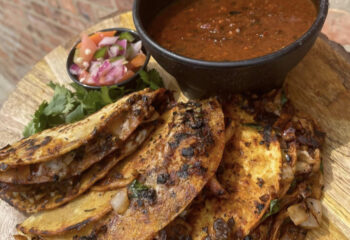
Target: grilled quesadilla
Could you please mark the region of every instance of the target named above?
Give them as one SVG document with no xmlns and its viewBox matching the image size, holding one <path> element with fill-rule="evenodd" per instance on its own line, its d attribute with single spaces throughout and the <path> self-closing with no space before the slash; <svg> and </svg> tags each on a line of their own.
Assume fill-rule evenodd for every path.
<svg viewBox="0 0 350 240">
<path fill-rule="evenodd" d="M 58 218 L 52 219 L 47 216 L 55 216 L 54 211 L 61 211 L 59 208 L 50 212 L 44 212 L 34 215 L 18 226 L 23 233 L 31 235 L 38 235 L 42 238 L 68 235 L 75 231 L 81 239 L 89 238 L 96 239 L 148 239 L 164 227 L 187 207 L 214 174 L 220 162 L 224 147 L 224 119 L 220 104 L 213 98 L 205 101 L 197 102 L 179 103 L 161 117 L 164 121 L 137 152 L 125 159 L 121 167 L 115 167 L 108 176 L 108 180 L 104 180 L 97 185 L 103 189 L 92 190 L 78 199 L 89 198 L 89 195 L 98 193 L 103 194 L 114 193 L 118 190 L 109 190 L 108 185 L 116 186 L 118 181 L 123 181 L 127 178 L 133 178 L 132 183 L 128 185 L 127 192 L 119 190 L 121 194 L 115 194 L 109 206 L 105 206 L 104 210 L 108 211 L 113 208 L 104 218 L 96 222 L 88 235 L 82 236 L 79 232 L 80 228 L 85 230 L 93 220 L 87 215 L 75 222 L 70 221 L 62 227 L 65 221 Z M 61 210 L 68 215 L 69 205 L 75 204 L 75 200 L 64 206 L 68 211 Z M 42 223 L 44 219 L 51 222 L 49 227 Z M 77 207 L 79 212 L 86 208 L 82 204 Z M 98 212 L 104 212 L 101 208 Z"/>
<path fill-rule="evenodd" d="M 0 172 L 0 182 L 19 184 L 31 184 L 56 181 L 65 179 L 80 174 L 95 163 L 102 160 L 106 156 L 112 152 L 122 147 L 124 142 L 135 130 L 141 123 L 154 120 L 160 115 L 156 112 L 166 101 L 167 95 L 164 89 L 153 91 L 147 89 L 142 91 L 134 93 L 125 97 L 113 104 L 108 105 L 96 113 L 78 122 L 49 129 L 13 144 L 6 147 L 0 151 L 0 164 L 2 172 Z"/>
<path fill-rule="evenodd" d="M 213 197 L 209 197 L 200 204 L 194 206 L 188 221 L 192 228 L 192 233 L 191 235 L 193 239 L 204 239 L 208 237 L 211 239 L 233 239 L 237 237 L 243 237 L 249 233 L 259 222 L 268 208 L 271 201 L 278 195 L 282 163 L 282 157 L 279 143 L 277 138 L 275 132 L 270 129 L 260 129 L 256 127 L 257 123 L 253 122 L 250 115 L 249 115 L 237 108 L 232 111 L 233 115 L 228 116 L 236 125 L 234 134 L 230 141 L 227 141 L 221 165 L 222 170 L 217 173 L 217 179 L 224 191 Z M 260 131 L 264 131 L 263 135 Z"/>
<path fill-rule="evenodd" d="M 129 155 L 138 148 L 149 135 L 154 128 L 155 123 L 148 123 L 141 126 L 129 137 L 118 151 L 95 164 L 82 174 L 62 181 L 39 184 L 23 185 L 19 185 L 0 183 L 0 197 L 11 205 L 21 211 L 28 213 L 33 213 L 44 210 L 54 209 L 72 200 L 80 195 L 90 188 L 95 182 L 101 179 L 122 159 Z"/>
<path fill-rule="evenodd" d="M 199 240 L 217 240 L 222 239 L 253 240 L 304 239 L 306 235 L 307 230 L 319 227 L 322 215 L 320 199 L 322 193 L 323 179 L 320 167 L 320 147 L 323 141 L 324 135 L 313 121 L 295 112 L 292 105 L 287 100 L 281 91 L 274 91 L 262 96 L 232 96 L 231 101 L 224 103 L 224 109 L 226 121 L 226 136 L 233 138 L 226 143 L 223 159 L 215 177 L 211 179 L 205 189 L 179 217 L 156 235 L 154 239 L 161 240 L 186 239 Z M 263 195 L 261 191 L 270 191 Z"/>
</svg>

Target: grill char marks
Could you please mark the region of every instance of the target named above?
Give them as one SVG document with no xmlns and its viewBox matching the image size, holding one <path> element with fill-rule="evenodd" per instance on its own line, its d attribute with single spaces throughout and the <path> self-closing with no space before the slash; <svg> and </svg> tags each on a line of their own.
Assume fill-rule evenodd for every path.
<svg viewBox="0 0 350 240">
<path fill-rule="evenodd" d="M 122 101 L 124 104 L 117 105 L 118 102 L 107 106 L 107 109 L 115 105 L 115 109 L 104 110 L 109 114 L 100 114 L 99 121 L 105 125 L 101 128 L 91 127 L 91 132 L 89 138 L 82 142 L 80 146 L 66 153 L 62 154 L 47 161 L 33 162 L 33 164 L 28 164 L 17 166 L 9 166 L 3 163 L 0 166 L 3 170 L 8 170 L 0 174 L 0 181 L 15 184 L 36 184 L 63 180 L 74 176 L 79 175 L 94 164 L 102 160 L 105 156 L 118 149 L 123 141 L 127 139 L 137 126 L 153 117 L 159 116 L 155 112 L 164 109 L 170 97 L 168 93 L 163 88 L 153 92 L 147 91 L 143 91 L 138 94 L 133 94 Z M 37 155 L 44 150 L 45 146 L 51 145 L 48 151 L 52 151 L 51 155 L 55 155 L 58 150 L 61 146 L 56 138 L 64 133 L 68 128 L 72 132 L 77 125 L 83 125 L 89 123 L 78 123 L 71 124 L 54 129 L 50 129 L 51 133 L 56 133 L 57 137 L 45 136 L 42 139 L 34 136 L 21 141 L 16 148 L 8 146 L 0 151 L 0 155 L 12 155 L 7 152 L 14 152 L 21 151 L 21 148 L 28 152 L 31 151 Z M 55 145 L 51 144 L 54 141 Z M 115 113 L 108 113 L 114 111 Z"/>
<path fill-rule="evenodd" d="M 217 100 L 211 99 L 199 102 L 193 101 L 176 104 L 165 114 L 161 117 L 165 121 L 155 132 L 137 153 L 128 159 L 125 172 L 129 169 L 136 169 L 140 174 L 136 180 L 157 192 L 157 197 L 154 204 L 145 203 L 137 206 L 137 200 L 130 198 L 130 208 L 122 215 L 111 214 L 107 222 L 107 233 L 97 237 L 102 240 L 113 239 L 149 239 L 169 223 L 174 218 L 181 213 L 184 209 L 197 195 L 202 189 L 206 183 L 215 173 L 222 157 L 225 139 L 224 132 L 224 118 L 221 106 Z M 190 234 L 181 227 L 184 231 L 179 235 L 173 237 L 182 239 L 191 240 Z M 128 226 L 139 226 L 131 232 Z M 163 238 L 167 239 L 171 236 L 163 233 Z"/>
<path fill-rule="evenodd" d="M 190 101 L 189 102 L 178 104 L 178 110 L 173 112 L 172 117 L 172 122 L 168 125 L 172 128 L 179 128 L 180 132 L 176 133 L 169 142 L 169 150 L 167 153 L 167 158 L 172 157 L 176 151 L 179 151 L 184 163 L 180 167 L 176 175 L 181 178 L 187 179 L 190 174 L 206 174 L 206 168 L 202 167 L 200 162 L 192 161 L 200 156 L 207 155 L 214 142 L 211 130 L 208 124 L 209 120 L 204 117 L 208 114 L 203 109 L 201 103 Z M 178 147 L 184 142 L 187 144 L 182 144 L 182 148 Z M 165 163 L 168 161 L 166 158 Z M 174 179 L 172 179 L 173 183 Z"/>
</svg>

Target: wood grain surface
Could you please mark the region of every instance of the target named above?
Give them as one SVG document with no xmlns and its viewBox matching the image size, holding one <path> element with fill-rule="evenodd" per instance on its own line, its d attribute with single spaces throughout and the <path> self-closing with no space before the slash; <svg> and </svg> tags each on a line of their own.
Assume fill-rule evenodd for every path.
<svg viewBox="0 0 350 240">
<path fill-rule="evenodd" d="M 285 86 L 289 97 L 298 109 L 311 115 L 321 126 L 328 135 L 323 150 L 323 155 L 325 179 L 325 193 L 322 201 L 324 214 L 321 228 L 308 233 L 307 239 L 332 240 L 339 240 L 350 239 L 350 57 L 342 48 L 328 40 L 325 36 L 320 36 L 315 45 L 310 52 L 296 68 L 288 75 Z M 42 60 L 18 83 L 16 88 L 5 103 L 0 111 L 0 147 L 20 139 L 23 128 L 27 124 L 38 105 L 45 99 L 49 99 L 53 92 L 46 84 L 50 81 L 66 84 L 71 82 L 66 72 L 65 64 L 66 58 L 71 47 L 78 38 L 77 37 L 63 46 L 59 46 L 51 52 Z M 15 232 L 15 224 L 26 218 L 4 202 L 0 200 L 0 240 L 10 240 Z M 111 27 L 121 27 L 134 28 L 131 13 L 127 12 L 107 19 L 87 30 L 88 33 Z M 179 89 L 174 79 L 167 73 L 152 59 L 149 65 L 150 69 L 156 67 L 166 81 L 166 87 L 173 89 Z"/>
</svg>

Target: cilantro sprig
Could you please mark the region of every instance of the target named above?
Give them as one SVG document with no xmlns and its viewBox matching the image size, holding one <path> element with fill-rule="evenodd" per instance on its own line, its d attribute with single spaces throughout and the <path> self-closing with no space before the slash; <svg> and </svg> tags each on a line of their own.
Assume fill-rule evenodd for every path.
<svg viewBox="0 0 350 240">
<path fill-rule="evenodd" d="M 141 71 L 139 80 L 137 78 L 137 85 L 135 89 L 126 89 L 123 87 L 111 86 L 113 87 L 103 87 L 99 90 L 88 90 L 81 86 L 75 83 L 70 84 L 75 91 L 72 91 L 63 86 L 50 82 L 48 85 L 54 90 L 54 94 L 52 98 L 49 102 L 45 101 L 42 102 L 34 114 L 32 119 L 23 131 L 23 136 L 28 137 L 36 133 L 55 126 L 67 123 L 72 123 L 80 120 L 91 114 L 96 112 L 105 106 L 116 101 L 125 95 L 132 92 L 141 90 L 148 87 L 154 90 L 163 87 L 163 82 L 158 72 L 154 69 L 147 71 Z"/>
<path fill-rule="evenodd" d="M 130 184 L 129 188 L 129 192 L 130 192 L 129 196 L 132 198 L 141 198 L 143 194 L 142 193 L 149 190 L 150 188 L 147 186 L 141 183 L 136 180 L 135 180 Z"/>
<path fill-rule="evenodd" d="M 263 221 L 270 216 L 271 216 L 279 212 L 280 210 L 279 200 L 277 199 L 273 199 L 270 203 L 270 205 L 269 212 L 265 213 L 264 217 L 263 215 L 262 221 Z"/>
</svg>

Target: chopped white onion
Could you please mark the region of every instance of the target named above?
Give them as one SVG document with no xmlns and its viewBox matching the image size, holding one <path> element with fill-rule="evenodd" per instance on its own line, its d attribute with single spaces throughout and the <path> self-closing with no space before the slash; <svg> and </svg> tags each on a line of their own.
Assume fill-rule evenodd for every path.
<svg viewBox="0 0 350 240">
<path fill-rule="evenodd" d="M 72 64 L 69 69 L 70 73 L 74 75 L 80 75 L 81 71 L 80 67 L 76 64 Z"/>
<path fill-rule="evenodd" d="M 126 57 L 126 58 L 130 60 L 131 59 L 132 59 L 138 54 L 141 52 L 142 44 L 142 42 L 140 41 L 137 42 L 132 44 L 131 43 L 127 50 Z"/>
<path fill-rule="evenodd" d="M 307 151 L 303 150 L 305 151 L 298 151 L 297 155 L 298 159 L 298 161 L 306 162 L 307 163 L 311 164 L 315 163 L 315 161 L 310 155 Z"/>
<path fill-rule="evenodd" d="M 113 209 L 117 214 L 123 214 L 128 208 L 130 204 L 130 202 L 128 196 L 127 190 L 128 189 L 124 188 L 122 189 L 116 193 L 116 194 L 111 200 L 111 202 L 110 202 Z"/>
<path fill-rule="evenodd" d="M 312 169 L 311 165 L 307 163 L 302 161 L 298 161 L 296 164 L 296 174 L 306 174 L 311 172 L 312 170 Z"/>
<path fill-rule="evenodd" d="M 309 216 L 307 220 L 300 224 L 300 226 L 306 229 L 312 229 L 319 228 L 319 225 L 315 217 L 311 214 L 309 214 Z"/>
<path fill-rule="evenodd" d="M 118 37 L 105 37 L 99 42 L 98 46 L 100 47 L 104 46 L 108 46 L 112 45 L 116 43 L 118 39 Z"/>
<path fill-rule="evenodd" d="M 117 46 L 111 46 L 108 50 L 108 54 L 110 58 L 116 57 L 117 56 L 119 51 L 119 47 Z"/>
<path fill-rule="evenodd" d="M 322 209 L 321 202 L 319 200 L 311 198 L 307 198 L 306 201 L 307 206 L 312 214 L 316 219 L 318 223 L 320 223 L 322 219 Z"/>
<path fill-rule="evenodd" d="M 288 207 L 287 211 L 291 220 L 292 220 L 295 225 L 299 225 L 308 219 L 309 215 L 307 212 L 306 206 L 302 203 L 298 203 L 300 204 L 291 205 L 293 206 Z"/>
<path fill-rule="evenodd" d="M 125 55 L 127 51 L 126 52 L 127 48 L 127 40 L 126 39 L 120 40 L 115 43 L 120 46 L 121 47 L 123 48 L 121 49 L 120 50 L 120 55 Z"/>
</svg>

